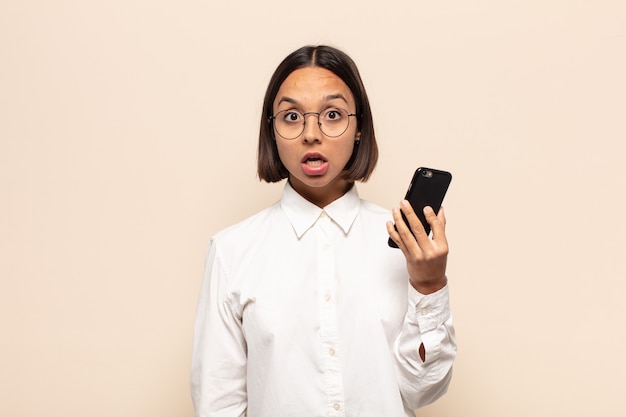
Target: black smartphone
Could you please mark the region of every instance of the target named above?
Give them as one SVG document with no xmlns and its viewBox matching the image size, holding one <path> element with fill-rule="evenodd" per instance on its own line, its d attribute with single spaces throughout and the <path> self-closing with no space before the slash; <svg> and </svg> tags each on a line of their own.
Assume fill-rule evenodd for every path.
<svg viewBox="0 0 626 417">
<path fill-rule="evenodd" d="M 420 167 L 415 172 L 406 194 L 405 199 L 409 201 L 427 234 L 430 234 L 431 229 L 424 215 L 423 211 L 424 207 L 428 206 L 432 207 L 436 214 L 438 213 L 453 176 L 450 172 L 428 168 Z M 388 243 L 390 247 L 399 248 L 390 237 Z M 404 221 L 408 223 L 406 217 L 402 214 Z"/>
</svg>

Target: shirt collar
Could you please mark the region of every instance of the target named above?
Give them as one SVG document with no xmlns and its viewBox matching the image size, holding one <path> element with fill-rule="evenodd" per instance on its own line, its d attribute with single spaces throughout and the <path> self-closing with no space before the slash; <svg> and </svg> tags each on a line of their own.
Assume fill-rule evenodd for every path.
<svg viewBox="0 0 626 417">
<path fill-rule="evenodd" d="M 347 234 L 351 227 L 358 213 L 360 205 L 360 198 L 355 184 L 341 197 L 322 209 L 307 200 L 297 193 L 292 187 L 289 182 L 287 182 L 280 202 L 280 206 L 285 213 L 299 238 L 316 223 L 323 211 Z"/>
</svg>

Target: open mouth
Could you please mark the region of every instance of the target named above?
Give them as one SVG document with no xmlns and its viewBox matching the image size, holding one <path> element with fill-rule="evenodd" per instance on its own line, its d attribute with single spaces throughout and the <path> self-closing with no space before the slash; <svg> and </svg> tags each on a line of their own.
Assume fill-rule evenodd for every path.
<svg viewBox="0 0 626 417">
<path fill-rule="evenodd" d="M 318 153 L 308 153 L 301 159 L 302 168 L 305 173 L 309 175 L 320 175 L 324 174 L 327 170 L 329 166 L 328 161 L 324 156 Z"/>
<path fill-rule="evenodd" d="M 312 158 L 308 159 L 305 162 L 307 165 L 313 167 L 320 166 L 325 162 L 321 159 Z"/>
<path fill-rule="evenodd" d="M 307 154 L 302 160 L 301 162 L 310 166 L 314 167 L 323 165 L 323 164 L 328 161 L 320 154 L 314 153 L 310 153 L 312 154 Z"/>
</svg>

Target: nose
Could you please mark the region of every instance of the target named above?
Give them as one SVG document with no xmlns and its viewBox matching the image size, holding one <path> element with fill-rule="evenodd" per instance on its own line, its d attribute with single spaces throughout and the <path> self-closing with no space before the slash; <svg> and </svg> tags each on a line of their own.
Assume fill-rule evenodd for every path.
<svg viewBox="0 0 626 417">
<path fill-rule="evenodd" d="M 305 142 L 321 142 L 322 133 L 321 130 L 321 125 L 319 121 L 319 113 L 315 112 L 308 112 L 303 114 L 304 121 L 303 140 Z M 313 120 L 306 119 L 310 116 L 314 116 Z"/>
</svg>

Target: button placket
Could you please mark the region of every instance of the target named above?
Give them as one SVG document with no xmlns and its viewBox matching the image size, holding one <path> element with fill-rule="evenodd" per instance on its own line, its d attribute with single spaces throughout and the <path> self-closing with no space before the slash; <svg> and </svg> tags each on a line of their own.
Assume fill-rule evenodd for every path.
<svg viewBox="0 0 626 417">
<path fill-rule="evenodd" d="M 328 405 L 329 416 L 340 417 L 345 415 L 343 408 L 344 398 L 340 356 L 338 350 L 338 329 L 335 299 L 335 263 L 333 245 L 334 238 L 336 231 L 331 219 L 323 212 L 318 220 L 318 261 L 319 269 L 318 278 L 320 321 L 320 335 L 322 346 L 322 360 Z"/>
</svg>

